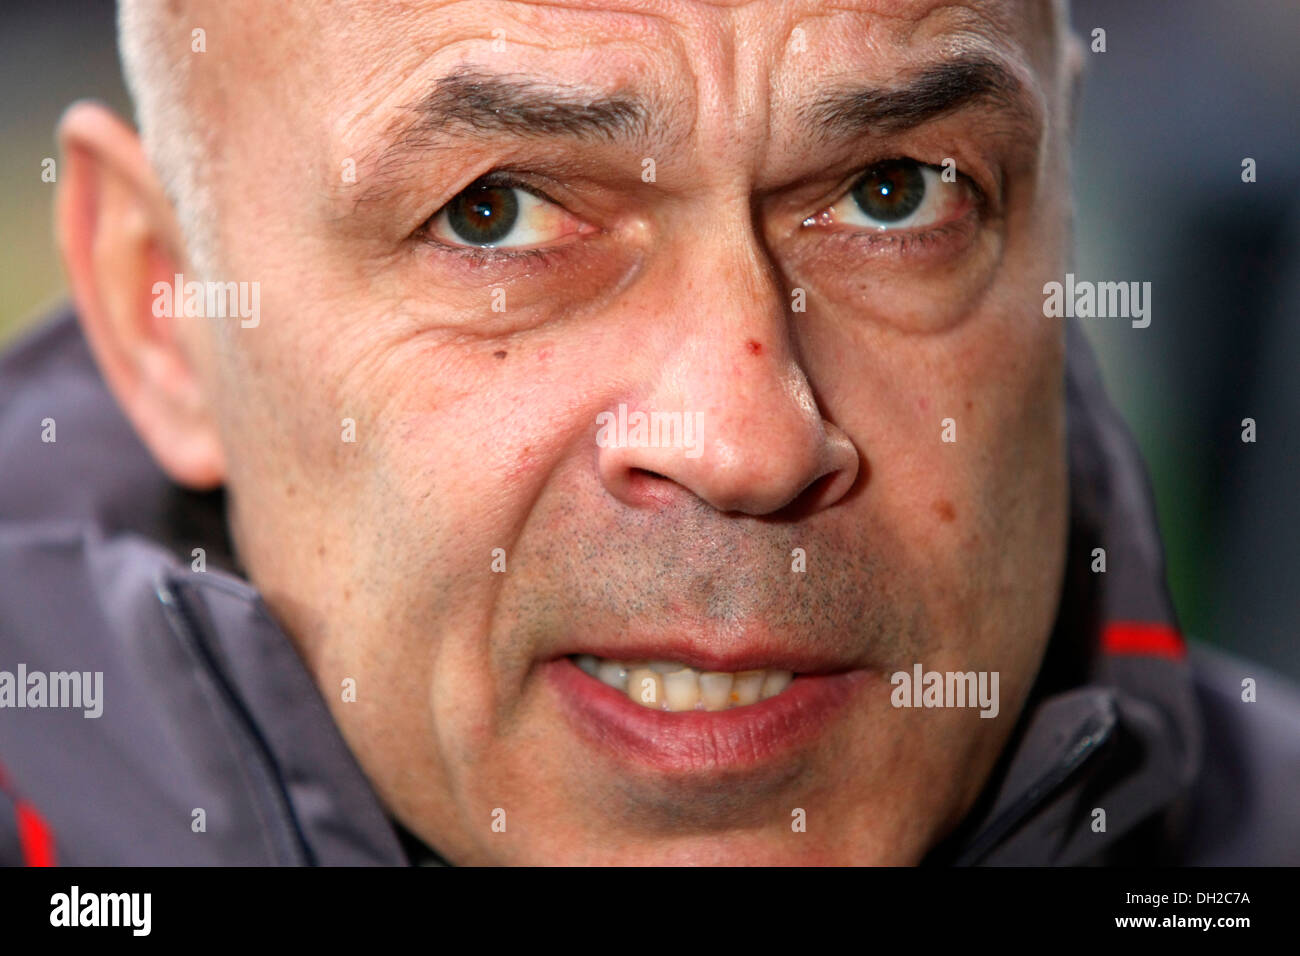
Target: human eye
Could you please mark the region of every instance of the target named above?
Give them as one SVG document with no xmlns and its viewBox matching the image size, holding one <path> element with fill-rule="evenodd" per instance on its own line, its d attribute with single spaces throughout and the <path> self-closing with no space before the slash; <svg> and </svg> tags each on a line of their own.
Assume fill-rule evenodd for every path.
<svg viewBox="0 0 1300 956">
<path fill-rule="evenodd" d="M 951 182 L 944 180 L 941 169 L 910 159 L 891 159 L 874 164 L 859 176 L 843 196 L 830 206 L 804 221 L 803 226 L 837 226 L 879 233 L 912 231 L 922 232 L 929 228 L 941 227 L 959 218 L 973 206 L 975 187 L 962 176 Z"/>
<path fill-rule="evenodd" d="M 557 204 L 517 181 L 499 176 L 485 176 L 477 180 L 454 197 L 428 220 L 424 229 L 427 238 L 442 245 L 473 249 L 516 251 L 537 250 L 584 231 L 584 224 Z"/>
</svg>

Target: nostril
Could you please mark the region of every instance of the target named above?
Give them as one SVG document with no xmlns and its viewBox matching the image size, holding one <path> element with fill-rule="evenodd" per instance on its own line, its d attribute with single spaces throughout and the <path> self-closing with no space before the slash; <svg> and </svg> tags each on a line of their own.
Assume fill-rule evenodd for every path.
<svg viewBox="0 0 1300 956">
<path fill-rule="evenodd" d="M 793 501 L 789 507 L 798 517 L 803 517 L 821 509 L 828 494 L 839 478 L 840 472 L 831 472 L 816 479 Z"/>
<path fill-rule="evenodd" d="M 666 504 L 673 498 L 672 486 L 676 483 L 670 478 L 660 473 L 641 468 L 631 468 L 627 473 L 626 485 L 628 493 L 635 499 Z"/>
<path fill-rule="evenodd" d="M 835 501 L 841 500 L 847 496 L 848 490 L 841 487 L 845 476 L 839 470 L 820 476 L 811 483 L 797 496 L 783 508 L 768 517 L 785 521 L 798 521 L 826 508 Z M 856 477 L 861 478 L 861 469 Z"/>
</svg>

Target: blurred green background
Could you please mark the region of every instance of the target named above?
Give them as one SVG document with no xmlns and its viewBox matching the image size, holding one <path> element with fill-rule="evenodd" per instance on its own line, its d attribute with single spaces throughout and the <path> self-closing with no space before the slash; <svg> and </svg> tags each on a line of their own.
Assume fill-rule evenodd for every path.
<svg viewBox="0 0 1300 956">
<path fill-rule="evenodd" d="M 1086 38 L 1096 26 L 1106 30 L 1107 52 L 1089 54 L 1076 151 L 1077 274 L 1080 279 L 1152 281 L 1153 321 L 1142 331 L 1116 321 L 1087 323 L 1112 394 L 1131 425 L 1150 463 L 1169 560 L 1171 585 L 1185 630 L 1300 677 L 1300 586 L 1300 506 L 1296 499 L 1300 438 L 1300 390 L 1296 384 L 1300 342 L 1300 4 L 1280 0 L 1096 0 L 1073 5 L 1074 27 Z M 130 115 L 116 57 L 112 0 L 61 0 L 55 3 L 5 6 L 0 45 L 0 346 L 29 325 L 66 293 L 51 234 L 53 185 L 41 182 L 41 161 L 56 155 L 53 132 L 62 108 L 79 97 L 95 97 Z M 1254 446 L 1240 442 L 1240 421 L 1255 417 L 1260 438 Z M 1242 157 L 1258 161 L 1258 182 L 1248 185 L 1239 180 Z"/>
<path fill-rule="evenodd" d="M 41 182 L 41 161 L 47 157 L 58 159 L 54 137 L 55 126 L 63 108 L 78 98 L 98 98 L 128 117 L 131 113 L 116 54 L 114 28 L 115 4 L 109 0 L 60 0 L 43 4 L 6 2 L 0 16 L 0 131 L 0 308 L 0 345 L 62 298 L 66 290 L 52 235 L 52 202 L 55 184 Z"/>
</svg>

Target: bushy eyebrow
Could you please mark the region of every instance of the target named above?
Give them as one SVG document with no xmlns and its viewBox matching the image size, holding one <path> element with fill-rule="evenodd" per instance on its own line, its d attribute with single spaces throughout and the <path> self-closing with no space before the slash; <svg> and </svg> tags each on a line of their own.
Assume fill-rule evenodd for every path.
<svg viewBox="0 0 1300 956">
<path fill-rule="evenodd" d="M 884 88 L 877 86 L 844 88 L 822 95 L 800 111 L 802 122 L 822 139 L 897 132 L 915 127 L 980 100 L 1005 112 L 1006 119 L 1015 129 L 1028 135 L 1037 128 L 1037 116 L 1026 88 L 1008 67 L 994 59 L 978 56 L 969 56 L 952 61 L 925 66 L 908 76 L 902 85 Z"/>
<path fill-rule="evenodd" d="M 504 137 L 571 140 L 579 143 L 624 139 L 635 143 L 666 134 L 645 102 L 632 95 L 613 95 L 579 86 L 555 83 L 519 73 L 493 73 L 467 65 L 436 80 L 423 96 L 405 106 L 390 127 L 385 143 L 370 164 L 367 191 L 356 200 L 357 208 L 387 196 L 393 183 L 402 179 L 408 170 L 422 168 L 422 157 L 430 152 L 463 149 L 469 140 L 492 141 Z"/>
<path fill-rule="evenodd" d="M 597 137 L 606 139 L 647 134 L 649 111 L 643 103 L 633 98 L 584 93 L 580 88 L 553 85 L 521 75 L 493 74 L 467 68 L 442 77 L 423 98 L 411 107 L 417 117 L 407 132 L 413 134 L 440 132 L 458 127 L 465 131 L 582 138 Z"/>
</svg>

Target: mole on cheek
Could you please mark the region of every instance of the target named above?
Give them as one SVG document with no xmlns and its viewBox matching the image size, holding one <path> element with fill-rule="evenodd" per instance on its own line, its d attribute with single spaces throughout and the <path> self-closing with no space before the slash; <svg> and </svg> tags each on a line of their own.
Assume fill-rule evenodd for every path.
<svg viewBox="0 0 1300 956">
<path fill-rule="evenodd" d="M 493 353 L 495 358 L 499 360 L 507 358 L 507 352 L 504 350 L 498 350 Z"/>
<path fill-rule="evenodd" d="M 945 499 L 940 499 L 934 502 L 933 508 L 943 522 L 947 523 L 955 520 L 956 515 L 954 506 L 951 502 Z"/>
</svg>

